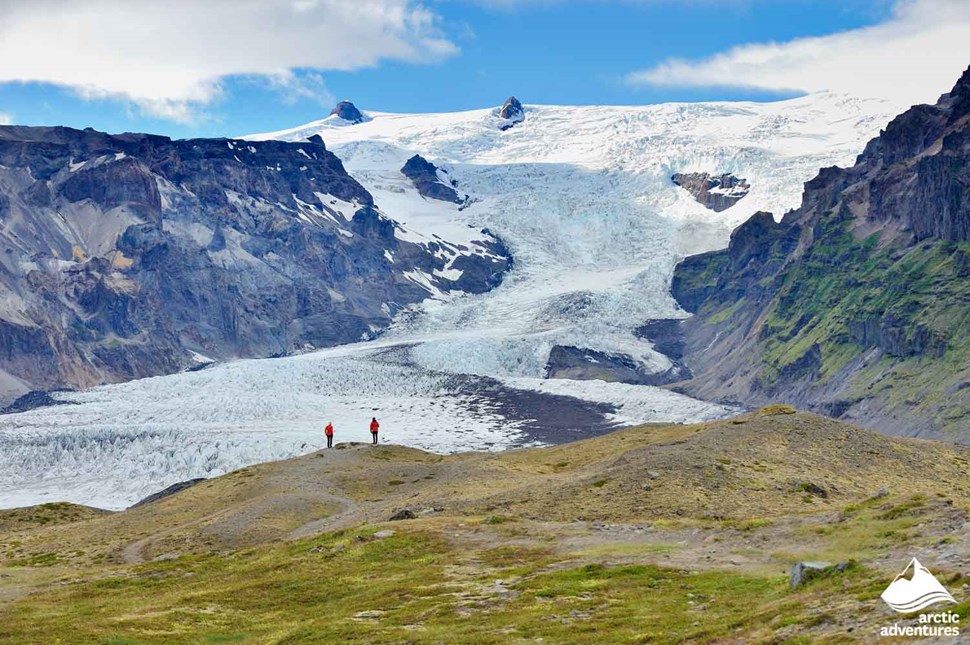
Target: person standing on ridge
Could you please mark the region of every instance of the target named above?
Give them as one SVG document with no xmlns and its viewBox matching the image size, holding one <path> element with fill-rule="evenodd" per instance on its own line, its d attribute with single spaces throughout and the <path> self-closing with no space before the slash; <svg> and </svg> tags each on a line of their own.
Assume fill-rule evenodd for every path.
<svg viewBox="0 0 970 645">
<path fill-rule="evenodd" d="M 370 424 L 370 431 L 372 435 L 372 442 L 374 445 L 378 444 L 378 434 L 380 425 L 376 418 L 377 417 L 372 417 L 372 420 Z"/>
<path fill-rule="evenodd" d="M 334 428 L 332 422 L 328 422 L 327 426 L 325 428 L 325 433 L 327 440 L 327 448 L 332 448 L 333 444 Z"/>
</svg>

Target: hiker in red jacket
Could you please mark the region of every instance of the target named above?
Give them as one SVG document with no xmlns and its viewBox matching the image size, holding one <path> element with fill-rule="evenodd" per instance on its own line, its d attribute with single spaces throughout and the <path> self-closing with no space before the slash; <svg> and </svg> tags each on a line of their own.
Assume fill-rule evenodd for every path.
<svg viewBox="0 0 970 645">
<path fill-rule="evenodd" d="M 372 417 L 372 420 L 370 424 L 370 431 L 372 435 L 372 442 L 375 446 L 378 442 L 378 433 L 380 425 L 376 418 L 377 417 Z"/>
<path fill-rule="evenodd" d="M 329 422 L 325 428 L 325 433 L 327 440 L 327 448 L 332 448 L 333 444 L 334 428 L 332 422 Z"/>
</svg>

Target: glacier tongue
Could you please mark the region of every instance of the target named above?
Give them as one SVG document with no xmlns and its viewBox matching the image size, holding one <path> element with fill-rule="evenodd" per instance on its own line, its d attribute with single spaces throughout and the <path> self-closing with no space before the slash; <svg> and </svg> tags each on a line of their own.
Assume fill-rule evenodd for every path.
<svg viewBox="0 0 970 645">
<path fill-rule="evenodd" d="M 505 131 L 497 129 L 495 110 L 416 115 L 368 113 L 368 120 L 350 127 L 333 127 L 332 119 L 250 138 L 300 140 L 318 133 L 372 195 L 383 212 L 403 225 L 398 234 L 473 249 L 484 227 L 504 240 L 517 264 L 499 288 L 481 295 L 437 296 L 402 314 L 380 340 L 279 359 L 239 361 L 192 372 L 55 395 L 69 404 L 0 417 L 0 507 L 63 500 L 119 509 L 177 481 L 220 474 L 251 463 L 296 455 L 320 448 L 327 420 L 337 427 L 337 441 L 366 441 L 369 417 L 380 417 L 386 440 L 443 452 L 468 449 L 499 449 L 535 441 L 528 428 L 543 424 L 542 413 L 513 415 L 490 395 L 496 379 L 509 389 L 536 397 L 565 396 L 601 404 L 603 423 L 704 420 L 727 414 L 727 409 L 656 388 L 595 381 L 553 381 L 541 379 L 552 346 L 567 345 L 632 356 L 650 370 L 663 371 L 671 362 L 631 332 L 646 319 L 684 316 L 669 294 L 669 278 L 678 257 L 724 246 L 732 228 L 759 209 L 781 214 L 798 204 L 802 186 L 820 167 L 847 164 L 898 110 L 886 102 L 822 94 L 776 103 L 673 104 L 638 107 L 526 107 L 528 119 Z M 675 172 L 731 173 L 747 178 L 751 192 L 735 206 L 714 214 L 669 181 Z M 398 169 L 416 152 L 446 170 L 472 202 L 463 206 L 422 198 Z"/>
<path fill-rule="evenodd" d="M 401 318 L 386 337 L 405 341 L 420 337 L 411 358 L 428 369 L 505 378 L 542 378 L 551 347 L 564 344 L 633 357 L 648 369 L 660 372 L 671 363 L 631 332 L 647 319 L 683 317 L 668 291 L 672 267 L 681 256 L 723 247 L 733 227 L 763 209 L 780 215 L 798 205 L 802 183 L 815 175 L 819 167 L 849 163 L 897 110 L 886 102 L 825 93 L 777 103 L 666 104 L 642 107 L 584 107 L 528 106 L 526 121 L 504 132 L 495 127 L 495 110 L 419 115 L 369 113 L 371 121 L 351 129 L 330 127 L 324 122 L 255 137 L 295 140 L 319 133 L 348 169 L 394 217 L 414 228 L 449 239 L 465 225 L 497 234 L 511 250 L 517 265 L 500 287 L 488 293 L 425 304 L 420 315 Z M 695 201 L 669 179 L 674 172 L 733 173 L 750 181 L 750 193 L 739 203 L 716 215 Z M 462 210 L 417 197 L 398 169 L 415 152 L 444 168 L 473 202 Z"/>
</svg>

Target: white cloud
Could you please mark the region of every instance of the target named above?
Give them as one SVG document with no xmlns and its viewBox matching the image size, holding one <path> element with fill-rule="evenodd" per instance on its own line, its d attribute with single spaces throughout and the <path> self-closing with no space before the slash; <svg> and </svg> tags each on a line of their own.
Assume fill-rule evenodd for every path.
<svg viewBox="0 0 970 645">
<path fill-rule="evenodd" d="M 267 77 L 274 86 L 287 86 L 303 94 L 322 84 L 299 70 L 350 70 L 374 65 L 384 58 L 418 62 L 446 57 L 458 50 L 440 31 L 437 15 L 412 0 L 221 0 L 160 2 L 156 0 L 37 0 L 0 3 L 0 82 L 42 82 L 67 87 L 88 98 L 114 97 L 129 100 L 148 112 L 164 118 L 186 121 L 220 96 L 224 77 L 239 75 Z"/>
<path fill-rule="evenodd" d="M 11 115 L 4 113 L 0 113 L 0 125 L 8 125 L 12 123 L 12 119 Z"/>
<path fill-rule="evenodd" d="M 739 46 L 701 61 L 670 59 L 652 68 L 630 74 L 628 80 L 631 84 L 691 87 L 733 87 L 785 92 L 831 91 L 891 100 L 903 106 L 934 101 L 943 93 L 949 90 L 970 62 L 970 0 L 897 0 L 890 18 L 880 24 L 819 37 L 797 39 L 781 43 L 762 43 Z"/>
</svg>

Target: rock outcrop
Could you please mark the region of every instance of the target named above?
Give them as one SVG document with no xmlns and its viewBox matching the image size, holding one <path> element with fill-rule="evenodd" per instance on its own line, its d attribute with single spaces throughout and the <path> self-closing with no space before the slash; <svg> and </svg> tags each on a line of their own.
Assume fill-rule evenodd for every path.
<svg viewBox="0 0 970 645">
<path fill-rule="evenodd" d="M 0 126 L 0 373 L 8 402 L 27 391 L 90 385 L 179 371 L 213 360 L 269 356 L 350 342 L 379 333 L 399 309 L 450 289 L 479 294 L 499 284 L 511 261 L 501 242 L 486 234 L 471 248 L 439 240 L 423 244 L 405 241 L 398 224 L 380 211 L 369 193 L 349 175 L 319 137 L 300 143 L 214 139 L 175 140 L 144 134 L 109 135 L 88 129 Z"/>
<path fill-rule="evenodd" d="M 344 100 L 339 102 L 333 109 L 330 114 L 340 118 L 351 123 L 357 124 L 363 122 L 364 116 L 354 104 L 348 100 Z"/>
<path fill-rule="evenodd" d="M 778 400 L 862 423 L 893 434 L 939 436 L 970 442 L 970 191 L 970 69 L 936 105 L 918 105 L 894 119 L 878 137 L 869 143 L 852 168 L 824 168 L 805 187 L 801 206 L 776 223 L 771 215 L 759 212 L 735 231 L 727 249 L 685 259 L 676 269 L 672 284 L 673 296 L 695 316 L 683 323 L 687 341 L 686 362 L 696 376 L 677 388 L 698 397 L 757 405 Z"/>
<path fill-rule="evenodd" d="M 465 201 L 456 191 L 457 182 L 453 179 L 447 182 L 441 178 L 448 173 L 439 168 L 419 155 L 415 154 L 405 164 L 401 169 L 402 173 L 411 180 L 421 195 L 428 198 L 460 204 Z"/>
<path fill-rule="evenodd" d="M 671 182 L 683 188 L 695 198 L 699 203 L 716 212 L 721 212 L 731 207 L 748 194 L 750 187 L 746 180 L 727 173 L 717 176 L 712 176 L 707 173 L 677 173 L 671 176 Z"/>
<path fill-rule="evenodd" d="M 499 128 L 504 131 L 512 127 L 517 123 L 524 121 L 525 117 L 525 111 L 523 106 L 519 100 L 514 96 L 510 96 L 503 105 L 499 112 L 499 116 L 504 122 Z"/>
<path fill-rule="evenodd" d="M 662 372 L 649 372 L 642 363 L 627 355 L 621 354 L 612 354 L 584 348 L 556 345 L 551 349 L 545 372 L 545 378 L 577 380 L 598 380 L 631 384 L 659 386 L 681 380 L 689 375 L 680 371 L 679 365 Z"/>
</svg>

